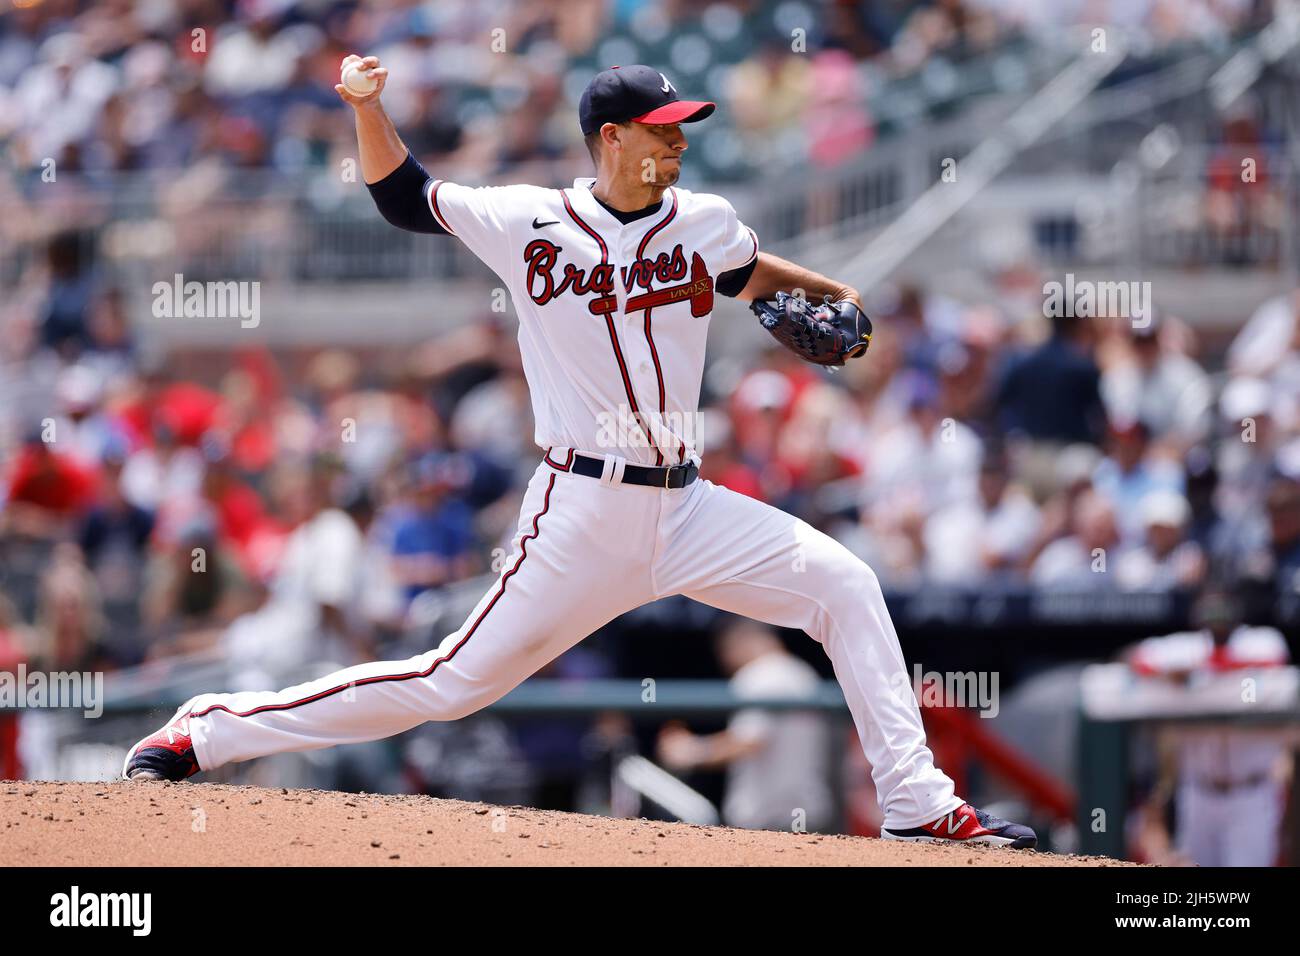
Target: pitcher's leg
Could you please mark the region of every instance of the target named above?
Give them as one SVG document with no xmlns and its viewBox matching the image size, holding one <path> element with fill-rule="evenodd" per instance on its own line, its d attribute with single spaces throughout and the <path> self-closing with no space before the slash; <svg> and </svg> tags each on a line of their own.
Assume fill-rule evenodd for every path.
<svg viewBox="0 0 1300 956">
<path fill-rule="evenodd" d="M 546 471 L 531 483 L 521 514 L 521 530 L 504 571 L 458 631 L 446 637 L 436 649 L 405 661 L 364 663 L 283 691 L 204 695 L 191 702 L 188 731 L 199 766 L 203 770 L 272 753 L 313 749 L 392 736 L 428 720 L 451 720 L 466 716 L 499 698 L 552 659 L 615 616 L 649 599 L 645 581 L 597 552 L 595 566 L 574 563 L 594 556 L 589 541 L 599 524 L 598 502 L 575 483 L 588 480 Z"/>
<path fill-rule="evenodd" d="M 469 715 L 501 697 L 536 670 L 590 633 L 558 627 L 538 636 L 529 609 L 503 599 L 484 616 L 472 616 L 462 629 L 446 637 L 437 649 L 404 661 L 373 662 L 346 668 L 320 679 L 278 691 L 202 695 L 190 703 L 190 733 L 199 767 L 204 770 L 273 753 L 317 749 L 341 744 L 371 741 L 398 734 L 429 720 L 454 720 Z M 507 655 L 493 652 L 508 646 L 519 652 Z M 532 652 L 524 651 L 523 643 L 534 643 Z M 497 595 L 490 591 L 485 602 Z"/>
<path fill-rule="evenodd" d="M 845 696 L 872 772 L 887 827 L 903 829 L 927 824 L 963 805 L 950 779 L 934 765 L 897 636 L 876 577 L 869 567 L 834 540 L 781 510 L 706 482 L 677 523 L 683 546 L 664 550 L 670 556 L 657 582 L 704 603 L 774 625 L 802 629 L 824 646 Z"/>
</svg>

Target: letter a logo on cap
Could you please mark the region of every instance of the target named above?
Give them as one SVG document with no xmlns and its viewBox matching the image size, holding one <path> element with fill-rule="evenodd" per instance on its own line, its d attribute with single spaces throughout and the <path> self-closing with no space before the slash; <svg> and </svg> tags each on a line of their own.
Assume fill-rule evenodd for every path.
<svg viewBox="0 0 1300 956">
<path fill-rule="evenodd" d="M 664 93 L 675 92 L 675 89 L 663 73 L 659 73 L 660 76 L 663 81 L 663 85 L 661 89 Z"/>
</svg>

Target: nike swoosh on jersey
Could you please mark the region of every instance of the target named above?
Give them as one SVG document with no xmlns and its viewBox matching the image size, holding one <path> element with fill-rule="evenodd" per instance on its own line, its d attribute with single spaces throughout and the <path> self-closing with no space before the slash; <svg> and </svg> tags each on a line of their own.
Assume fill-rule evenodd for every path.
<svg viewBox="0 0 1300 956">
<path fill-rule="evenodd" d="M 532 225 L 534 229 L 539 229 L 546 226 L 558 224 L 558 220 L 552 221 L 541 222 L 538 218 L 534 218 Z"/>
</svg>

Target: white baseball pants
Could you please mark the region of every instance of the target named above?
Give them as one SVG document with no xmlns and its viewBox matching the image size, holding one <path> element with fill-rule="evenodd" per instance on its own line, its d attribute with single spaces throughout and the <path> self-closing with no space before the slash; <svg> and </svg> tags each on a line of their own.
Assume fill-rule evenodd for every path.
<svg viewBox="0 0 1300 956">
<path fill-rule="evenodd" d="M 1285 804 L 1285 792 L 1280 784 L 1270 781 L 1221 794 L 1205 790 L 1191 781 L 1183 780 L 1178 788 L 1178 845 L 1180 850 L 1199 866 L 1256 867 L 1272 867 L 1277 861 Z"/>
<path fill-rule="evenodd" d="M 204 770 L 269 754 L 375 740 L 397 734 L 430 720 L 456 720 L 491 704 L 557 656 L 618 615 L 656 599 L 676 594 L 776 626 L 802 629 L 824 646 L 844 693 L 874 779 L 888 828 L 909 828 L 930 822 L 961 806 L 951 780 L 935 767 L 897 638 L 874 572 L 838 542 L 778 509 L 705 480 L 670 490 L 613 483 L 619 460 L 610 457 L 601 480 L 565 471 L 568 450 L 552 450 L 529 481 L 510 555 L 499 578 L 459 630 L 447 636 L 437 648 L 407 661 L 364 663 L 282 691 L 203 695 L 192 701 L 190 728 L 198 763 Z"/>
</svg>

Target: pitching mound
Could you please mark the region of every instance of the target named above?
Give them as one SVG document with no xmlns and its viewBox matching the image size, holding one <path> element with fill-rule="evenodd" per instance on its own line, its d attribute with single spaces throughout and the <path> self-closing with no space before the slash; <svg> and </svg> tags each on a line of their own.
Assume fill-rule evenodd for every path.
<svg viewBox="0 0 1300 956">
<path fill-rule="evenodd" d="M 766 865 L 880 866 L 1126 866 L 1109 859 L 971 847 L 904 844 L 854 837 L 758 831 L 619 819 L 410 796 L 363 795 L 311 790 L 276 790 L 197 783 L 51 783 L 11 781 L 0 783 L 0 866 L 205 865 L 318 865 L 739 866 Z"/>
</svg>

